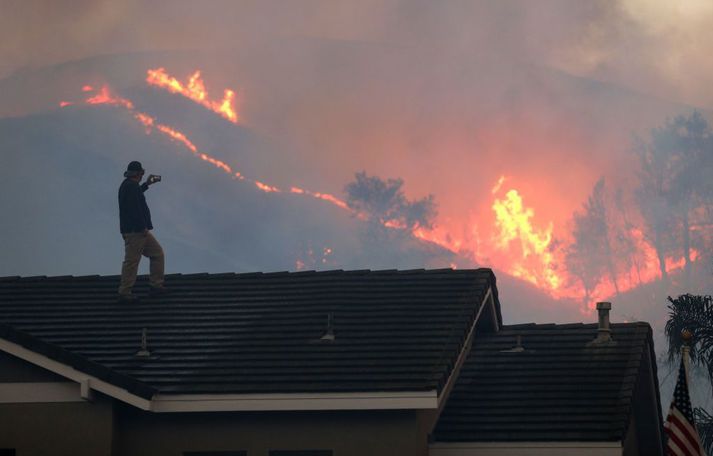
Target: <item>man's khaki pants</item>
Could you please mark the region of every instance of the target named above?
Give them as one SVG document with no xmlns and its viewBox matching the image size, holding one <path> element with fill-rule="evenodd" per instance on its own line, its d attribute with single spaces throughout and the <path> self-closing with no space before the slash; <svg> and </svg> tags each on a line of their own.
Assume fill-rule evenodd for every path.
<svg viewBox="0 0 713 456">
<path fill-rule="evenodd" d="M 120 295 L 130 295 L 136 280 L 140 259 L 143 254 L 150 259 L 150 275 L 149 279 L 151 287 L 159 287 L 163 286 L 164 280 L 164 253 L 162 248 L 153 235 L 148 231 L 144 233 L 126 233 L 122 235 L 125 245 L 125 258 L 123 262 L 120 286 L 118 291 Z"/>
</svg>

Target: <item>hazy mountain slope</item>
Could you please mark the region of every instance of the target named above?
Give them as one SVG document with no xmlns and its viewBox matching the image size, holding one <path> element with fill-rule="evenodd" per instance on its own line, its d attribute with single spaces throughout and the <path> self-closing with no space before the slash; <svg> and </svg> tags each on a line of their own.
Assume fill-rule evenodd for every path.
<svg viewBox="0 0 713 456">
<path fill-rule="evenodd" d="M 148 136 L 127 112 L 113 106 L 56 110 L 43 115 L 0 120 L 0 149 L 3 159 L 3 178 L 0 182 L 0 204 L 3 214 L 0 224 L 0 249 L 3 253 L 0 275 L 69 274 L 109 274 L 117 272 L 122 258 L 122 243 L 118 231 L 116 192 L 128 160 L 141 159 L 147 171 L 164 175 L 164 181 L 151 189 L 147 195 L 152 211 L 156 233 L 166 249 L 169 272 L 238 271 L 295 269 L 298 259 L 307 267 L 421 267 L 438 263 L 447 265 L 451 255 L 447 252 L 403 237 L 369 241 L 366 227 L 346 211 L 321 201 L 297 195 L 263 193 L 249 183 L 237 181 L 191 155 L 179 145 L 155 134 Z M 324 256 L 324 248 L 332 250 Z"/>
</svg>

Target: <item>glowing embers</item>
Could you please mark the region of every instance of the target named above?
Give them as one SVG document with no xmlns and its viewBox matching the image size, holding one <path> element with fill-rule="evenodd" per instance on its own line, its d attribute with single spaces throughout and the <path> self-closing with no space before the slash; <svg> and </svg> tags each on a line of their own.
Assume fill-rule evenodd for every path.
<svg viewBox="0 0 713 456">
<path fill-rule="evenodd" d="M 238 114 L 235 106 L 236 98 L 236 94 L 233 90 L 225 89 L 223 95 L 223 99 L 219 101 L 209 100 L 204 81 L 202 80 L 200 71 L 196 71 L 190 76 L 185 84 L 166 73 L 164 68 L 148 69 L 147 74 L 146 82 L 150 85 L 156 86 L 167 90 L 172 93 L 178 93 L 211 110 L 217 113 L 228 120 L 234 123 L 238 123 Z"/>
<path fill-rule="evenodd" d="M 332 258 L 333 252 L 332 248 L 325 246 L 321 248 L 314 248 L 311 242 L 307 242 L 306 248 L 300 257 L 295 262 L 295 269 L 300 270 L 315 269 L 322 268 L 328 265 L 335 265 L 335 264 Z"/>
</svg>

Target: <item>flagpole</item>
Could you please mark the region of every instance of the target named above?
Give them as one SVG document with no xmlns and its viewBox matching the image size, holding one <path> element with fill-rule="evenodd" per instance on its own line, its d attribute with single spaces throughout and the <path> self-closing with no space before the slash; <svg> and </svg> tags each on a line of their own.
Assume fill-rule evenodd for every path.
<svg viewBox="0 0 713 456">
<path fill-rule="evenodd" d="M 690 385 L 689 371 L 690 365 L 689 361 L 690 359 L 690 342 L 692 338 L 692 333 L 686 329 L 681 330 L 681 336 L 683 343 L 681 349 L 681 354 L 684 366 L 684 370 L 686 379 L 686 384 Z"/>
<path fill-rule="evenodd" d="M 678 451 L 672 451 L 669 446 L 669 454 L 678 455 L 678 454 L 694 456 L 704 456 L 705 452 L 700 441 L 700 436 L 696 428 L 695 421 L 692 415 L 692 407 L 690 401 L 690 393 L 689 389 L 690 383 L 689 378 L 690 356 L 690 345 L 693 334 L 687 329 L 682 329 L 681 334 L 682 343 L 681 350 L 681 362 L 683 369 L 683 379 L 685 382 L 685 393 L 687 405 L 690 414 L 690 421 L 688 424 L 693 432 L 693 440 L 688 443 L 694 447 L 692 452 L 685 451 L 681 453 Z M 678 391 L 678 383 L 676 388 Z"/>
</svg>

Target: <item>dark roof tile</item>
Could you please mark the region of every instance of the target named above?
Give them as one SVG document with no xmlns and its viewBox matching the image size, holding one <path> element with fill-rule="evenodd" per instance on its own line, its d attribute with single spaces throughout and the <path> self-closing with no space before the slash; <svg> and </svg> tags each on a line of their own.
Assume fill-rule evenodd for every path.
<svg viewBox="0 0 713 456">
<path fill-rule="evenodd" d="M 478 335 L 435 429 L 434 438 L 440 442 L 553 441 L 621 441 L 628 423 L 632 397 L 645 350 L 652 350 L 651 327 L 645 323 L 612 324 L 613 345 L 601 346 L 588 345 L 597 335 L 597 324 L 581 324 L 549 325 L 530 324 L 505 326 L 498 333 Z M 519 336 L 524 351 L 503 351 L 515 347 Z"/>
<path fill-rule="evenodd" d="M 284 272 L 237 274 L 169 274 L 165 281 L 173 293 L 157 299 L 145 298 L 140 304 L 124 305 L 116 303 L 117 276 L 0 278 L 0 335 L 30 349 L 108 381 L 117 382 L 132 391 L 184 393 L 321 392 L 424 390 L 441 388 L 453 368 L 478 309 L 490 285 L 496 295 L 495 278 L 490 270 L 445 270 Z M 147 328 L 150 359 L 140 359 L 134 356 L 140 346 L 142 328 Z M 336 341 L 321 341 L 331 313 Z M 137 281 L 138 294 L 143 294 L 148 282 L 144 275 Z"/>
</svg>

